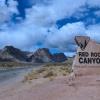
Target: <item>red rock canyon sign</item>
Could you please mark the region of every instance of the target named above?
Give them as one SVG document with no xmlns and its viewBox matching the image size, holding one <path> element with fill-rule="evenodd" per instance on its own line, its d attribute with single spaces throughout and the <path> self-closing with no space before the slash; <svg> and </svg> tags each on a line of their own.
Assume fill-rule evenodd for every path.
<svg viewBox="0 0 100 100">
<path fill-rule="evenodd" d="M 76 36 L 75 39 L 75 41 L 78 46 L 77 53 L 74 60 L 73 65 L 75 67 L 91 67 L 89 66 L 94 67 L 100 67 L 100 44 L 95 42 L 95 41 L 90 39 L 90 37 L 84 36 Z"/>
</svg>

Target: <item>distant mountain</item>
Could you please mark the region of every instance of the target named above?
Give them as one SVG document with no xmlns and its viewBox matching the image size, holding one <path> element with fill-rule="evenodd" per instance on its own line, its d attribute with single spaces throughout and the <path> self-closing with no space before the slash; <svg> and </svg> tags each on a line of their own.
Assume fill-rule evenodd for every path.
<svg viewBox="0 0 100 100">
<path fill-rule="evenodd" d="M 40 63 L 55 62 L 62 62 L 68 59 L 67 58 L 64 54 L 65 53 L 61 53 L 51 54 L 51 53 L 48 48 L 43 48 L 39 49 L 34 52 L 29 52 L 21 51 L 21 50 L 16 48 L 12 46 L 6 46 L 1 50 L 0 51 L 0 59 L 1 63 L 3 61 L 12 61 L 16 62 L 14 61 L 19 62 L 27 62 L 36 63 Z"/>
<path fill-rule="evenodd" d="M 8 61 L 25 61 L 26 63 L 27 59 L 27 53 L 22 51 L 21 50 L 16 48 L 12 46 L 5 46 L 0 52 L 0 59 L 4 60 L 3 61 L 7 60 Z"/>
<path fill-rule="evenodd" d="M 47 62 L 51 62 L 52 60 L 52 55 L 49 50 L 50 49 L 44 48 L 40 48 L 42 49 L 39 49 L 36 51 L 31 55 L 30 54 L 29 61 L 34 62 L 41 62 L 39 63 Z"/>
<path fill-rule="evenodd" d="M 63 62 L 68 59 L 67 58 L 64 54 L 65 53 L 57 53 L 53 54 L 53 61 L 56 62 Z"/>
</svg>

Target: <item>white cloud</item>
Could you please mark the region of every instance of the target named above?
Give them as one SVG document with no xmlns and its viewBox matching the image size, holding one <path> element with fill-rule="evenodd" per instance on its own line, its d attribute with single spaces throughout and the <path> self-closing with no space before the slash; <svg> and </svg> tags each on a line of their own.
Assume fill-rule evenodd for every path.
<svg viewBox="0 0 100 100">
<path fill-rule="evenodd" d="M 0 3 L 0 10 L 1 8 L 0 13 L 0 24 L 4 24 L 5 22 L 9 21 L 13 13 L 18 13 L 16 6 L 17 6 L 17 2 L 12 0 L 9 0 L 8 5 L 9 3 L 9 7 L 8 8 L 6 4 L 5 6 L 5 0 L 1 0 Z"/>
<path fill-rule="evenodd" d="M 93 39 L 100 43 L 100 24 L 95 24 L 97 25 L 90 25 L 86 31 L 87 35 L 91 37 Z"/>
<path fill-rule="evenodd" d="M 11 0 L 9 2 L 9 8 L 6 7 L 4 3 L 4 0 L 3 0 L 2 4 L 0 1 L 1 6 L 0 7 L 1 11 L 0 9 L 0 22 L 3 26 L 2 25 L 3 29 L 7 29 L 2 32 L 0 32 L 0 47 L 7 45 L 11 45 L 15 46 L 19 48 L 25 49 L 29 48 L 28 49 L 37 47 L 38 42 L 39 43 L 43 43 L 41 44 L 46 47 L 57 48 L 64 51 L 74 51 L 75 47 L 74 42 L 74 37 L 77 35 L 88 35 L 92 37 L 93 38 L 95 38 L 99 36 L 99 33 L 100 29 L 98 25 L 92 25 L 87 28 L 85 27 L 84 23 L 80 21 L 81 22 L 72 23 L 68 23 L 62 27 L 63 28 L 58 29 L 55 24 L 58 19 L 61 19 L 67 17 L 69 17 L 74 14 L 72 13 L 77 13 L 77 11 L 81 10 L 80 12 L 84 10 L 81 8 L 79 8 L 83 6 L 87 3 L 91 6 L 98 6 L 99 4 L 98 2 L 97 5 L 94 1 L 90 0 L 75 0 L 77 1 L 69 0 L 52 0 L 50 1 L 49 2 L 48 5 L 40 5 L 41 1 L 41 0 L 38 1 L 32 8 L 26 9 L 26 19 L 22 21 L 19 25 L 15 25 L 11 28 L 7 28 L 7 26 L 6 24 L 2 24 L 3 22 L 11 20 L 10 19 L 12 14 L 16 12 L 17 14 L 18 12 L 16 8 L 17 3 L 15 1 Z M 44 0 L 47 4 L 48 1 Z M 84 14 L 83 12 L 81 16 L 85 15 Z M 35 2 L 31 2 L 29 3 L 33 3 Z M 78 14 L 75 15 L 79 16 Z M 100 41 L 99 38 L 98 41 Z M 39 5 L 38 3 L 39 1 Z M 6 36 L 6 40 L 5 38 Z"/>
<path fill-rule="evenodd" d="M 55 20 L 53 18 L 52 14 L 48 8 L 49 7 L 42 6 L 38 7 L 40 6 L 34 6 L 30 9 L 26 10 L 26 21 L 32 23 L 30 25 L 34 24 L 35 25 L 41 27 L 39 26 L 43 27 L 52 26 L 54 23 L 55 25 Z"/>
<path fill-rule="evenodd" d="M 52 3 L 51 8 L 52 12 L 53 10 L 54 16 L 56 19 L 61 19 L 62 18 L 71 16 L 73 13 L 79 9 L 79 7 L 83 6 L 85 4 L 86 0 L 76 0 L 74 3 L 73 0 L 53 0 L 53 5 Z"/>
<path fill-rule="evenodd" d="M 77 35 L 85 35 L 85 27 L 83 23 L 82 22 L 79 22 L 75 23 L 71 23 L 67 24 L 64 26 L 59 30 L 58 29 L 52 30 L 52 31 L 48 36 L 45 42 L 47 46 L 48 45 L 52 47 L 54 47 L 64 50 L 65 48 L 65 50 L 69 49 L 68 46 L 72 45 L 73 47 L 74 43 L 74 37 Z"/>
</svg>

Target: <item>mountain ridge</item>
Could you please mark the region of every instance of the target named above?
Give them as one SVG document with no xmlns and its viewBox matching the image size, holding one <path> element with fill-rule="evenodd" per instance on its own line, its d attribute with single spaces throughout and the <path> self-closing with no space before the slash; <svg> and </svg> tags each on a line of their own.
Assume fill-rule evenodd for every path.
<svg viewBox="0 0 100 100">
<path fill-rule="evenodd" d="M 52 54 L 48 48 L 40 48 L 38 49 L 34 52 L 23 51 L 19 49 L 12 46 L 5 46 L 4 48 L 0 50 L 0 62 L 5 61 L 20 62 L 27 62 L 36 63 L 40 63 L 55 62 L 62 62 L 68 59 L 67 58 L 64 54 L 65 53 L 58 53 Z"/>
</svg>

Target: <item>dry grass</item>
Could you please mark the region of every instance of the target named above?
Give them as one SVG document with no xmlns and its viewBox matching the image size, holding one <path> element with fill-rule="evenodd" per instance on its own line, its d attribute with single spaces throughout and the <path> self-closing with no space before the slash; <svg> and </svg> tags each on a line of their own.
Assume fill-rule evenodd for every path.
<svg viewBox="0 0 100 100">
<path fill-rule="evenodd" d="M 29 81 L 34 79 L 45 78 L 49 78 L 47 79 L 52 80 L 56 77 L 59 76 L 65 76 L 72 72 L 71 67 L 71 65 L 64 63 L 54 63 L 56 64 L 52 63 L 51 64 L 47 64 L 43 66 L 43 67 L 36 70 L 36 69 L 32 71 L 32 72 L 25 76 L 24 81 L 25 83 L 25 81 Z"/>
<path fill-rule="evenodd" d="M 5 68 L 5 69 L 8 68 L 14 68 L 21 67 L 32 66 L 34 64 L 28 63 L 21 62 L 23 63 L 19 62 L 0 62 L 0 69 Z"/>
</svg>

